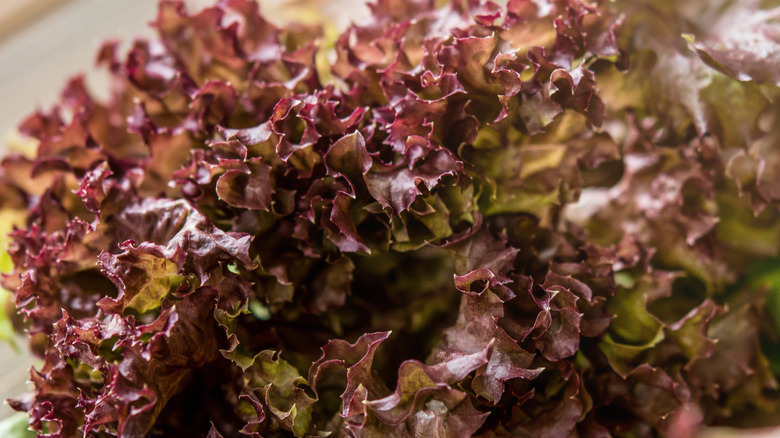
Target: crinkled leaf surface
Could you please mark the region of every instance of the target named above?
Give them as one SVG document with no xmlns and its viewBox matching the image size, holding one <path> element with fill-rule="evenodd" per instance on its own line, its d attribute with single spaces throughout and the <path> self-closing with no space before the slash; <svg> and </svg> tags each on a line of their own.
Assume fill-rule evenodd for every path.
<svg viewBox="0 0 780 438">
<path fill-rule="evenodd" d="M 156 38 L 103 44 L 97 61 L 112 77 L 112 93 L 103 101 L 91 97 L 82 76 L 69 80 L 57 104 L 28 116 L 21 125 L 17 151 L 0 162 L 0 198 L 2 283 L 18 311 L 6 322 L 26 331 L 42 365 L 31 370 L 32 393 L 10 401 L 39 436 L 378 437 L 583 437 L 692 436 L 707 424 L 745 426 L 747 422 L 777 423 L 780 336 L 776 268 L 780 239 L 780 182 L 777 8 L 774 2 L 638 0 L 633 2 L 513 0 L 498 5 L 488 1 L 376 0 L 368 17 L 337 32 L 329 23 L 280 23 L 262 15 L 254 0 L 223 0 L 201 11 L 189 11 L 182 1 L 161 1 L 155 22 Z M 298 2 L 295 9 L 306 19 L 313 2 Z"/>
</svg>

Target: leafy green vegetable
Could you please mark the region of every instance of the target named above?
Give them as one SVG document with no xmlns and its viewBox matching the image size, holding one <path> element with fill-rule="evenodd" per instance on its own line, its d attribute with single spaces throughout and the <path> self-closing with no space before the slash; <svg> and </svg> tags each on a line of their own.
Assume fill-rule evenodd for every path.
<svg viewBox="0 0 780 438">
<path fill-rule="evenodd" d="M 8 250 L 0 253 L 3 287 L 10 291 L 19 316 L 0 320 L 0 337 L 9 337 L 10 320 L 30 335 L 32 349 L 44 362 L 32 372 L 33 393 L 9 402 L 41 437 L 231 436 L 458 437 L 694 437 L 703 426 L 778 423 L 780 362 L 780 155 L 777 8 L 757 0 L 707 1 L 509 0 L 504 7 L 481 0 L 376 0 L 370 18 L 335 35 L 331 25 L 295 24 L 277 27 L 261 16 L 254 0 L 223 0 L 201 12 L 189 12 L 182 1 L 160 1 L 155 40 L 135 40 L 125 52 L 117 42 L 103 45 L 97 61 L 113 75 L 112 96 L 103 103 L 92 98 L 80 77 L 69 81 L 57 106 L 30 115 L 20 126 L 20 145 L 35 145 L 35 153 L 11 154 L 0 163 L 0 217 Z"/>
</svg>

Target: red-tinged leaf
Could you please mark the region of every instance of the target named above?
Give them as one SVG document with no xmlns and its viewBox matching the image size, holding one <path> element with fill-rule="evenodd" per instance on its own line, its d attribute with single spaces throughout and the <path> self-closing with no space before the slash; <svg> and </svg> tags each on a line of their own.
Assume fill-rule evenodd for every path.
<svg viewBox="0 0 780 438">
<path fill-rule="evenodd" d="M 372 378 L 371 371 L 375 353 L 380 344 L 390 336 L 390 332 L 372 333 L 363 335 L 353 345 L 341 340 L 331 340 L 326 346 L 322 348 L 323 354 L 321 358 L 313 363 L 309 371 L 308 379 L 316 391 L 322 375 L 330 369 L 334 368 L 347 368 L 347 387 L 341 396 L 342 404 L 341 416 L 346 419 L 359 415 L 365 415 L 364 403 L 369 395 L 366 391 L 370 391 L 370 395 L 374 395 L 383 388 L 376 388 Z"/>
<path fill-rule="evenodd" d="M 366 174 L 372 166 L 372 160 L 366 149 L 365 140 L 359 131 L 357 131 L 341 138 L 331 146 L 325 156 L 325 163 L 331 171 L 353 177 L 357 174 Z"/>
<path fill-rule="evenodd" d="M 272 168 L 259 158 L 252 158 L 240 163 L 233 163 L 221 162 L 227 170 L 217 181 L 216 188 L 217 196 L 233 207 L 267 211 L 271 208 L 273 193 L 273 186 L 271 174 Z"/>
</svg>

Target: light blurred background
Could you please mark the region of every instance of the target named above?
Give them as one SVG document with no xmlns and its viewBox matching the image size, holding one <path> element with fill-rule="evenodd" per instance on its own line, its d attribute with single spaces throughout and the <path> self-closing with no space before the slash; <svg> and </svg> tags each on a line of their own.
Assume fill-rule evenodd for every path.
<svg viewBox="0 0 780 438">
<path fill-rule="evenodd" d="M 95 53 L 100 42 L 109 38 L 127 41 L 136 36 L 151 36 L 155 33 L 146 25 L 155 18 L 157 0 L 0 0 L 0 135 L 5 136 L 27 115 L 37 107 L 45 107 L 54 103 L 67 79 L 76 73 L 86 73 L 88 82 L 97 96 L 107 89 L 106 76 L 92 70 Z M 359 19 L 369 13 L 362 0 L 259 0 L 263 14 L 277 20 L 324 18 L 338 26 L 346 26 L 351 19 Z M 196 10 L 215 2 L 215 0 L 186 0 L 189 10 Z"/>
</svg>

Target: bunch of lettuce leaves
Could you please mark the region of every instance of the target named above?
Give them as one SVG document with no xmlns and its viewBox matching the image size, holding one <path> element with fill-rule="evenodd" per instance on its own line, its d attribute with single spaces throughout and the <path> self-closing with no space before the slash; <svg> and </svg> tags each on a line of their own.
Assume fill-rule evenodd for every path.
<svg viewBox="0 0 780 438">
<path fill-rule="evenodd" d="M 24 328 L 42 365 L 31 370 L 32 393 L 9 402 L 41 437 L 183 436 L 200 437 L 568 437 L 693 437 L 704 425 L 759 426 L 780 422 L 780 106 L 780 9 L 767 1 L 575 0 L 511 0 L 503 7 L 487 1 L 376 0 L 370 21 L 354 24 L 334 39 L 316 25 L 270 23 L 252 0 L 223 0 L 201 12 L 188 12 L 181 1 L 162 0 L 155 23 L 158 39 L 103 44 L 97 62 L 114 77 L 110 100 L 94 100 L 79 77 L 68 82 L 56 107 L 30 115 L 19 128 L 35 153 L 6 155 L 0 168 L 0 212 L 20 224 L 9 233 L 4 288 L 12 292 L 18 328 Z"/>
</svg>

